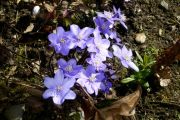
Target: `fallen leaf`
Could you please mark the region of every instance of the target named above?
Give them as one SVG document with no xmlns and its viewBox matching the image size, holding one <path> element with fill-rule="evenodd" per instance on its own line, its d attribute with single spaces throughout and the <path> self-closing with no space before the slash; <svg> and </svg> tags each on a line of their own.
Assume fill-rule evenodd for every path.
<svg viewBox="0 0 180 120">
<path fill-rule="evenodd" d="M 26 29 L 30 24 L 31 20 L 31 16 L 29 15 L 24 15 L 26 16 L 21 16 L 17 22 L 15 26 L 16 29 L 21 32 L 25 31 Z"/>
<path fill-rule="evenodd" d="M 44 6 L 49 13 L 53 12 L 55 8 L 55 7 L 46 3 L 44 3 Z"/>
<path fill-rule="evenodd" d="M 28 26 L 24 32 L 25 33 L 31 32 L 33 30 L 34 26 L 33 22 L 32 24 L 31 22 L 29 26 Z"/>
<path fill-rule="evenodd" d="M 163 53 L 157 57 L 157 61 L 155 65 L 154 64 L 153 68 L 155 75 L 155 80 L 157 81 L 154 81 L 156 85 L 157 84 L 160 84 L 160 86 L 167 86 L 170 82 L 171 75 L 171 71 L 169 67 L 171 63 L 172 64 L 175 60 L 180 60 L 180 40 L 178 40 L 175 44 L 170 47 L 166 49 L 165 49 Z M 157 82 L 158 79 L 158 83 Z"/>
<path fill-rule="evenodd" d="M 140 98 L 141 94 L 141 89 L 136 90 L 134 93 L 128 95 L 113 103 L 111 106 L 101 109 L 98 110 L 95 115 L 95 119 L 93 120 L 119 120 L 117 119 L 121 120 L 122 119 L 121 116 L 131 116 L 135 114 L 135 107 L 137 104 Z"/>
</svg>

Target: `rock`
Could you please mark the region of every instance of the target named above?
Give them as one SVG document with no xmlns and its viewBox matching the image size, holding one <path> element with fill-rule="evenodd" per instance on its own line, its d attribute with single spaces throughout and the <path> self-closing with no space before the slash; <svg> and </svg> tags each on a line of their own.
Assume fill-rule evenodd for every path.
<svg viewBox="0 0 180 120">
<path fill-rule="evenodd" d="M 162 2 L 161 0 L 161 6 L 167 10 L 168 10 L 168 3 L 163 0 Z"/>
<path fill-rule="evenodd" d="M 137 33 L 135 38 L 136 42 L 141 43 L 145 43 L 146 39 L 146 37 L 145 33 Z"/>
<path fill-rule="evenodd" d="M 163 30 L 161 29 L 159 29 L 159 36 L 162 36 L 163 32 Z"/>
<path fill-rule="evenodd" d="M 38 15 L 40 12 L 40 6 L 35 6 L 33 9 L 32 13 L 34 14 L 32 15 Z"/>
<path fill-rule="evenodd" d="M 23 113 L 25 110 L 25 105 L 24 104 L 20 104 L 18 105 L 14 105 L 6 109 L 4 114 L 7 120 L 22 120 L 23 118 Z"/>
</svg>

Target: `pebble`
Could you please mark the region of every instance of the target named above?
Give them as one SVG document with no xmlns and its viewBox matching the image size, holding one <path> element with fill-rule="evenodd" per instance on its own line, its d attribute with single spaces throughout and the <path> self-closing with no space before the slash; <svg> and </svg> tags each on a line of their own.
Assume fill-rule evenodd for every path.
<svg viewBox="0 0 180 120">
<path fill-rule="evenodd" d="M 161 29 L 159 29 L 159 36 L 162 36 L 163 30 Z"/>
<path fill-rule="evenodd" d="M 168 3 L 167 2 L 163 0 L 162 2 L 161 0 L 161 6 L 165 8 L 167 11 L 168 9 Z"/>
<path fill-rule="evenodd" d="M 140 43 L 142 43 L 140 44 L 145 43 L 146 39 L 146 37 L 145 33 L 137 33 L 135 38 L 136 42 Z"/>
<path fill-rule="evenodd" d="M 33 15 L 35 15 L 39 14 L 40 10 L 40 6 L 36 6 L 33 8 L 33 12 L 32 10 Z"/>
</svg>

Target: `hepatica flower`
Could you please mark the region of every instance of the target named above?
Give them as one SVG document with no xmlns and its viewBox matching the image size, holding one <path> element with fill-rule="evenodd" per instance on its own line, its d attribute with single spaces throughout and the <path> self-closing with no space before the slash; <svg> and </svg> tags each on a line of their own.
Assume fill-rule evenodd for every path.
<svg viewBox="0 0 180 120">
<path fill-rule="evenodd" d="M 61 70 L 63 70 L 65 76 L 70 77 L 75 77 L 82 69 L 83 68 L 82 65 L 76 65 L 77 63 L 75 59 L 71 59 L 68 61 L 67 62 L 63 59 L 59 59 L 58 61 L 58 65 Z"/>
<path fill-rule="evenodd" d="M 73 35 L 69 36 L 69 40 L 70 38 L 76 45 L 77 46 L 81 48 L 82 49 L 84 49 L 86 46 L 86 42 L 89 38 L 89 36 L 93 33 L 94 29 L 92 28 L 86 27 L 82 29 L 80 29 L 78 25 L 73 24 L 73 25 L 70 26 L 70 30 L 72 34 Z"/>
<path fill-rule="evenodd" d="M 112 47 L 114 51 L 113 54 L 120 59 L 122 64 L 124 67 L 129 68 L 129 67 L 133 69 L 138 72 L 139 70 L 139 69 L 132 61 L 132 51 L 127 49 L 124 45 L 121 50 L 117 45 L 113 45 Z"/>
<path fill-rule="evenodd" d="M 67 99 L 74 99 L 76 98 L 76 94 L 71 90 L 69 89 L 74 86 L 75 80 L 76 79 L 68 78 L 64 78 L 64 76 L 63 71 L 60 70 L 56 72 L 54 78 L 46 77 L 45 76 L 44 85 L 48 88 L 43 94 L 43 98 L 46 99 L 50 97 L 52 97 L 54 103 L 60 105 Z"/>
<path fill-rule="evenodd" d="M 56 33 L 52 33 L 48 35 L 48 38 L 51 43 L 50 46 L 54 47 L 56 52 L 57 53 L 61 53 L 63 55 L 68 55 L 69 51 L 69 50 L 73 48 L 72 42 L 67 38 L 67 35 L 71 33 L 67 32 L 66 33 L 62 27 L 58 27 L 57 30 L 57 32 Z"/>
<path fill-rule="evenodd" d="M 94 67 L 90 65 L 85 69 L 87 70 L 82 71 L 79 76 L 79 80 L 78 78 L 77 83 L 78 83 L 82 86 L 85 87 L 88 93 L 91 94 L 95 93 L 95 95 L 98 95 L 98 90 L 101 89 L 102 85 L 103 87 L 103 83 L 102 82 L 105 77 L 103 73 L 101 72 L 99 72 L 97 73 Z"/>
<path fill-rule="evenodd" d="M 108 49 L 110 45 L 110 41 L 107 39 L 102 39 L 102 38 L 98 29 L 95 29 L 93 33 L 94 34 L 94 38 L 88 41 L 87 43 L 88 49 L 86 49 L 90 52 L 93 52 L 99 54 L 100 54 L 104 57 L 111 57 L 110 52 L 109 53 Z"/>
<path fill-rule="evenodd" d="M 124 14 L 122 14 L 120 8 L 116 9 L 113 5 L 114 14 L 113 18 L 115 19 L 113 20 L 119 21 L 124 28 L 128 29 L 125 23 L 126 18 Z"/>
<path fill-rule="evenodd" d="M 108 20 L 111 24 L 114 24 L 114 14 L 112 12 L 104 11 L 104 13 L 100 12 L 96 12 L 98 17 L 104 18 Z"/>
<path fill-rule="evenodd" d="M 109 94 L 110 88 L 112 88 L 112 83 L 105 79 L 103 81 L 104 84 L 101 89 L 102 89 L 103 92 Z"/>
<path fill-rule="evenodd" d="M 110 31 L 111 27 L 112 24 L 108 21 L 107 20 L 100 17 L 96 17 L 95 16 L 94 21 L 99 31 L 105 35 L 106 36 L 111 34 L 111 29 Z"/>
<path fill-rule="evenodd" d="M 112 31 L 114 32 L 111 32 L 110 37 L 109 35 L 110 38 L 115 40 L 116 42 L 116 44 L 120 45 L 120 43 L 118 43 L 122 40 L 117 36 L 117 32 L 116 31 Z"/>
<path fill-rule="evenodd" d="M 106 65 L 103 63 L 103 59 L 104 60 L 100 54 L 91 54 L 90 58 L 88 58 L 86 59 L 87 63 L 92 64 L 90 65 L 94 66 L 97 71 L 101 71 L 106 69 Z"/>
</svg>

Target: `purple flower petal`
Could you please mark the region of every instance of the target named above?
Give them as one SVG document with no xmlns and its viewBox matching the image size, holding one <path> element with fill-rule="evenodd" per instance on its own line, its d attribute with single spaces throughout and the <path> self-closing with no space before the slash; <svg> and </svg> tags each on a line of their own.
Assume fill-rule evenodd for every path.
<svg viewBox="0 0 180 120">
<path fill-rule="evenodd" d="M 48 37 L 49 41 L 53 44 L 57 44 L 56 43 L 58 36 L 56 34 L 52 33 L 48 35 Z"/>
<path fill-rule="evenodd" d="M 130 62 L 132 61 L 128 62 L 128 65 L 137 72 L 139 72 L 139 68 L 132 62 Z"/>
<path fill-rule="evenodd" d="M 54 89 L 49 89 L 45 90 L 45 91 L 42 96 L 43 96 L 44 99 L 46 99 L 50 97 L 52 97 L 56 94 L 55 93 Z"/>
<path fill-rule="evenodd" d="M 66 78 L 65 78 L 62 84 L 64 88 L 69 89 L 74 86 L 75 80 L 76 79 Z"/>
<path fill-rule="evenodd" d="M 54 83 L 54 79 L 49 77 L 45 77 L 44 84 L 47 88 L 53 88 L 55 86 Z"/>
<path fill-rule="evenodd" d="M 65 56 L 69 54 L 69 48 L 67 47 L 63 47 L 61 50 L 61 54 Z"/>
<path fill-rule="evenodd" d="M 112 48 L 113 48 L 113 52 L 114 56 L 118 57 L 119 58 L 121 54 L 121 50 L 117 45 L 113 45 Z"/>
<path fill-rule="evenodd" d="M 62 70 L 58 70 L 55 75 L 54 78 L 55 83 L 53 84 L 58 85 L 62 85 L 64 79 L 64 75 Z"/>
<path fill-rule="evenodd" d="M 88 65 L 90 66 L 87 66 L 86 71 L 86 75 L 89 77 L 91 74 L 92 73 L 96 72 L 95 71 L 95 67 L 92 66 L 92 65 Z"/>
<path fill-rule="evenodd" d="M 63 28 L 61 27 L 57 27 L 57 32 L 56 33 L 58 37 L 63 36 L 65 32 Z"/>
<path fill-rule="evenodd" d="M 83 37 L 81 38 L 86 38 L 91 34 L 93 33 L 94 29 L 92 28 L 86 27 L 84 28 L 83 28 L 79 34 L 79 36 Z"/>
<path fill-rule="evenodd" d="M 71 91 L 73 90 L 68 90 L 70 91 L 65 95 L 64 99 L 72 100 L 76 98 L 76 96 L 75 92 Z"/>
<path fill-rule="evenodd" d="M 70 59 L 68 62 L 69 65 L 76 65 L 76 63 L 77 63 L 75 59 Z"/>
<path fill-rule="evenodd" d="M 59 96 L 54 96 L 53 98 L 53 102 L 58 105 L 61 105 L 64 101 L 66 99 L 62 99 L 61 96 L 57 95 Z"/>
<path fill-rule="evenodd" d="M 79 34 L 80 30 L 79 26 L 74 24 L 73 23 L 70 27 L 71 32 L 75 35 L 77 36 Z"/>
<path fill-rule="evenodd" d="M 121 60 L 122 65 L 127 68 L 128 68 L 128 64 L 127 61 L 123 60 Z"/>
<path fill-rule="evenodd" d="M 58 63 L 59 68 L 65 68 L 63 67 L 67 66 L 67 62 L 63 59 L 59 59 L 57 63 Z"/>
<path fill-rule="evenodd" d="M 94 92 L 94 88 L 93 90 L 92 86 L 88 83 L 85 84 L 86 89 L 89 94 L 93 94 Z"/>
</svg>

